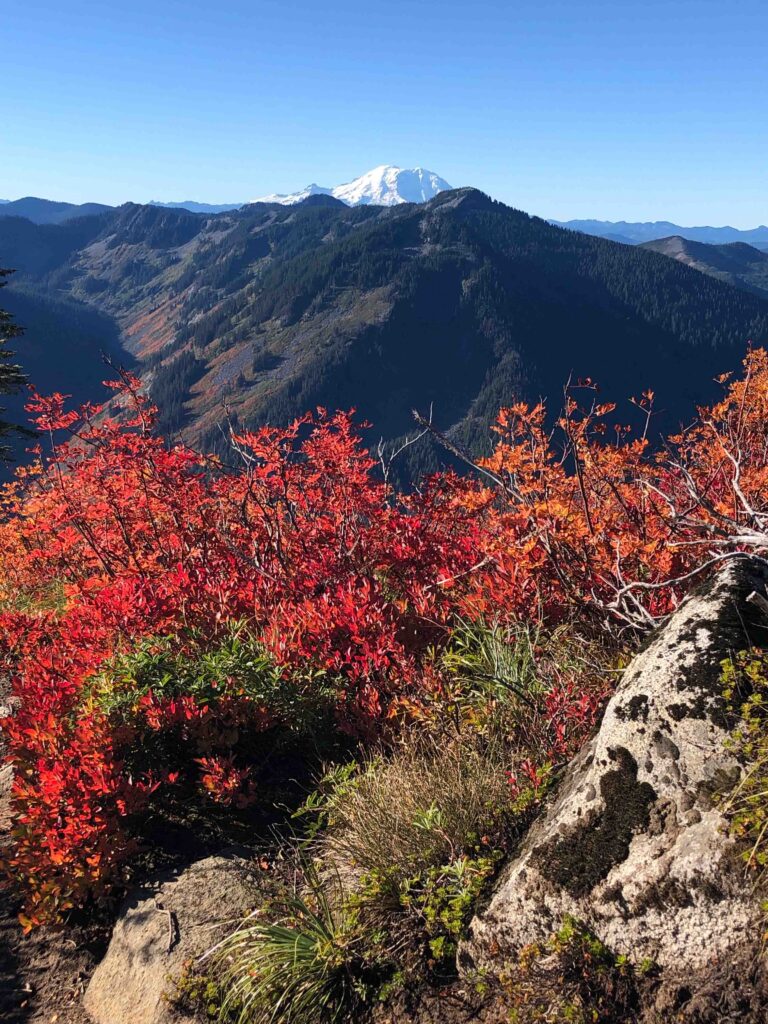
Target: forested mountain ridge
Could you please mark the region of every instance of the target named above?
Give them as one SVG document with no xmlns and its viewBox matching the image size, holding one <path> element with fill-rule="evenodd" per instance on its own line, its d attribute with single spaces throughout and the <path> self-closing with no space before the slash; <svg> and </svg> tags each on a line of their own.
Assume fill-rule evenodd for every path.
<svg viewBox="0 0 768 1024">
<path fill-rule="evenodd" d="M 665 255 L 709 275 L 768 298 L 768 253 L 742 242 L 732 242 L 721 245 L 697 242 L 677 235 L 643 243 L 642 247 Z"/>
<path fill-rule="evenodd" d="M 28 226 L 0 217 L 0 261 L 19 268 L 17 286 L 93 306 L 117 325 L 124 345 L 134 354 L 163 412 L 163 428 L 202 445 L 216 442 L 225 404 L 232 420 L 244 424 L 286 421 L 318 405 L 334 408 L 354 408 L 385 438 L 399 438 L 411 428 L 411 408 L 434 409 L 435 423 L 471 444 L 482 445 L 497 409 L 517 398 L 559 397 L 567 377 L 596 376 L 606 396 L 621 400 L 655 384 L 668 427 L 689 415 L 715 373 L 740 360 L 747 342 L 768 339 L 768 303 L 653 252 L 562 229 L 497 202 L 471 188 L 442 193 L 424 205 L 345 207 L 338 203 L 256 204 L 214 216 L 133 204 L 56 228 Z M 420 469 L 435 463 L 426 448 L 418 457 Z"/>
</svg>

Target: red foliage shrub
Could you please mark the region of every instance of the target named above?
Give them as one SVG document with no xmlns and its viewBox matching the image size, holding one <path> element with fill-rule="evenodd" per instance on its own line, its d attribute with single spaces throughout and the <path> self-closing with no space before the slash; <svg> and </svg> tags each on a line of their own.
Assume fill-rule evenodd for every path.
<svg viewBox="0 0 768 1024">
<path fill-rule="evenodd" d="M 130 728 L 122 721 L 118 739 L 96 706 L 90 688 L 95 676 L 108 670 L 110 660 L 146 637 L 178 637 L 195 630 L 214 645 L 233 620 L 245 620 L 286 676 L 297 669 L 324 674 L 335 691 L 340 726 L 363 735 L 418 681 L 420 665 L 438 631 L 446 629 L 466 572 L 476 558 L 477 526 L 436 491 L 397 502 L 372 474 L 372 463 L 345 415 L 306 417 L 286 429 L 244 433 L 234 440 L 244 468 L 232 473 L 180 446 L 169 450 L 151 432 L 154 412 L 141 395 L 138 382 L 129 377 L 115 386 L 129 412 L 118 421 L 88 407 L 79 414 L 64 412 L 62 396 L 34 399 L 32 406 L 41 430 L 74 432 L 74 438 L 9 490 L 0 541 L 7 604 L 18 609 L 22 594 L 29 607 L 0 615 L 0 639 L 21 709 L 5 730 L 15 771 L 14 799 L 18 820 L 10 869 L 32 892 L 30 919 L 55 914 L 82 900 L 87 890 L 98 897 L 118 878 L 129 844 L 120 838 L 124 821 L 158 780 L 122 771 L 120 756 L 137 729 L 180 730 L 207 757 L 202 784 L 218 801 L 241 800 L 247 790 L 242 770 L 219 759 L 211 729 L 225 736 L 234 724 L 222 709 L 237 713 L 237 696 L 213 705 L 181 693 L 168 698 L 148 692 L 137 697 Z M 257 707 L 261 728 L 269 723 L 269 708 Z"/>
<path fill-rule="evenodd" d="M 652 452 L 646 438 L 606 441 L 608 406 L 580 411 L 572 399 L 553 430 L 547 429 L 543 407 L 515 406 L 499 415 L 496 453 L 481 466 L 484 482 L 443 474 L 412 495 L 398 495 L 378 479 L 348 415 L 319 412 L 285 428 L 244 432 L 232 440 L 241 465 L 234 470 L 179 445 L 169 449 L 152 432 L 154 413 L 131 376 L 114 384 L 120 415 L 89 407 L 69 413 L 60 395 L 31 402 L 39 428 L 51 435 L 53 453 L 7 488 L 0 538 L 4 610 L 0 616 L 0 645 L 20 708 L 4 727 L 14 769 L 15 842 L 5 868 L 29 892 L 27 922 L 49 919 L 90 897 L 101 899 L 121 876 L 131 845 L 130 817 L 179 771 L 191 771 L 214 801 L 237 805 L 254 797 L 247 766 L 235 763 L 231 738 L 244 728 L 264 729 L 279 716 L 268 700 L 238 689 L 237 679 L 221 679 L 208 694 L 156 693 L 151 687 L 128 701 L 130 714 L 115 715 L 100 705 L 93 680 L 108 678 L 117 659 L 148 638 L 171 638 L 182 653 L 195 635 L 214 646 L 235 621 L 245 622 L 287 687 L 320 678 L 333 695 L 339 727 L 363 737 L 373 733 L 382 720 L 418 703 L 421 692 L 441 684 L 430 652 L 449 635 L 456 615 L 554 623 L 565 620 L 610 638 L 623 629 L 636 635 L 674 608 L 697 573 L 743 551 L 768 549 L 768 356 L 761 350 L 747 357 L 745 376 L 664 451 Z M 576 680 L 548 696 L 555 757 L 565 757 L 597 713 L 592 695 L 579 693 Z M 126 763 L 127 752 L 146 730 L 180 736 L 190 747 L 189 764 L 162 768 Z M 61 430 L 72 436 L 65 446 L 55 442 Z"/>
<path fill-rule="evenodd" d="M 222 805 L 243 807 L 248 805 L 256 799 L 253 783 L 249 780 L 250 768 L 237 768 L 234 764 L 233 756 L 224 757 L 210 757 L 196 759 L 201 769 L 201 786 L 213 801 Z"/>
</svg>

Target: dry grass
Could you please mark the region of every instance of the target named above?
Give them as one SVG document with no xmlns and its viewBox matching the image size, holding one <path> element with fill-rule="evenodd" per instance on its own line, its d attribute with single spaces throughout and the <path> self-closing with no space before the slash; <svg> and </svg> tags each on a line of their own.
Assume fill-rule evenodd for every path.
<svg viewBox="0 0 768 1024">
<path fill-rule="evenodd" d="M 511 751 L 500 741 L 458 736 L 450 738 L 420 735 L 388 757 L 369 760 L 356 780 L 331 797 L 329 826 L 318 841 L 322 860 L 337 865 L 340 870 L 361 873 L 378 872 L 399 878 L 409 877 L 432 866 L 451 862 L 464 852 L 474 850 L 487 834 L 495 837 L 503 827 L 511 804 L 506 772 L 511 766 Z"/>
</svg>

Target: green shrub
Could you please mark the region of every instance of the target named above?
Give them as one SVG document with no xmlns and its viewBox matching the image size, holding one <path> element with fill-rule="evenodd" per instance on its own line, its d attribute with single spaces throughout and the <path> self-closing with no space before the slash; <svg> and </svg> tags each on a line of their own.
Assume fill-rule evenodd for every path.
<svg viewBox="0 0 768 1024">
<path fill-rule="evenodd" d="M 64 585 L 61 579 L 54 577 L 39 582 L 36 586 L 20 587 L 14 588 L 11 593 L 6 593 L 0 600 L 0 610 L 25 614 L 32 616 L 49 612 L 59 615 L 65 610 L 67 602 Z"/>
<path fill-rule="evenodd" d="M 530 707 L 534 706 L 544 690 L 540 677 L 537 650 L 542 638 L 538 630 L 521 626 L 513 633 L 498 623 L 490 623 L 461 621 L 453 632 L 450 644 L 442 658 L 445 668 L 458 679 L 466 683 L 465 693 L 493 699 L 501 703 L 519 702 Z"/>
<path fill-rule="evenodd" d="M 426 938 L 430 956 L 435 966 L 446 967 L 453 962 L 459 941 L 464 937 L 466 928 L 479 900 L 486 888 L 487 883 L 495 874 L 500 858 L 499 852 L 495 850 L 491 856 L 471 858 L 463 856 L 448 864 L 433 866 L 414 878 L 404 880 L 400 885 L 400 905 L 418 923 Z"/>
<path fill-rule="evenodd" d="M 243 840 L 247 820 L 259 828 L 301 799 L 302 786 L 314 776 L 322 759 L 348 749 L 349 740 L 341 735 L 334 720 L 335 694 L 322 673 L 303 674 L 278 668 L 245 622 L 230 622 L 212 635 L 188 628 L 173 636 L 151 636 L 134 641 L 112 657 L 88 683 L 87 704 L 101 713 L 121 743 L 121 762 L 126 774 L 142 780 L 148 774 L 160 784 L 131 827 L 142 826 L 147 817 L 184 822 L 186 827 L 202 828 Z M 275 770 L 283 758 L 291 762 L 289 771 Z"/>
<path fill-rule="evenodd" d="M 622 670 L 623 652 L 578 634 L 566 624 L 549 633 L 532 626 L 463 621 L 459 624 L 440 660 L 448 681 L 436 697 L 435 722 L 451 723 L 456 730 L 503 738 L 504 744 L 543 767 L 547 761 L 565 763 L 590 731 L 600 707 L 611 687 L 610 679 Z"/>
<path fill-rule="evenodd" d="M 173 989 L 168 998 L 172 1006 L 183 1013 L 204 1013 L 206 1017 L 214 1020 L 220 1017 L 223 996 L 220 985 L 207 974 L 197 972 L 193 963 L 187 962 L 180 975 L 172 979 Z"/>
<path fill-rule="evenodd" d="M 749 868 L 762 874 L 768 864 L 768 652 L 753 649 L 744 651 L 723 663 L 724 695 L 732 710 L 739 715 L 739 721 L 733 733 L 730 746 L 745 766 L 740 782 L 724 802 L 723 808 L 729 817 L 731 834 L 745 845 L 744 860 Z"/>
<path fill-rule="evenodd" d="M 637 1020 L 636 1011 L 638 1002 L 636 984 L 639 976 L 653 971 L 653 965 L 647 962 L 637 969 L 623 956 L 616 956 L 581 923 L 567 915 L 560 929 L 544 942 L 530 944 L 521 950 L 516 961 L 506 966 L 499 979 L 508 1004 L 510 1024 L 632 1024 Z"/>
<path fill-rule="evenodd" d="M 287 674 L 275 664 L 244 622 L 232 622 L 212 644 L 209 637 L 193 629 L 181 635 L 146 637 L 112 659 L 91 684 L 91 694 L 97 705 L 108 715 L 130 717 L 140 698 L 151 692 L 159 701 L 181 697 L 191 697 L 199 704 L 213 706 L 225 699 L 243 700 L 264 712 L 265 722 L 290 726 L 293 731 L 303 731 L 326 723 L 334 698 L 333 689 L 320 673 L 303 675 Z"/>
</svg>

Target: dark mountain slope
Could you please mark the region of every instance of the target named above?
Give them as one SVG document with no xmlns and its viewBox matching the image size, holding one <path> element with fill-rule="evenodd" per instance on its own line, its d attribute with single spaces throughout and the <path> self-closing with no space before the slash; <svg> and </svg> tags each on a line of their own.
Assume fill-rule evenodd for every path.
<svg viewBox="0 0 768 1024">
<path fill-rule="evenodd" d="M 38 225 L 20 216 L 6 216 L 4 212 L 7 206 L 0 209 L 0 264 L 11 264 L 20 276 L 34 280 L 37 289 L 48 286 L 47 275 L 61 270 L 78 251 L 87 245 L 100 234 L 106 222 L 106 217 L 98 216 L 75 219 L 63 225 Z"/>
<path fill-rule="evenodd" d="M 210 204 L 189 200 L 174 202 L 166 202 L 151 200 L 147 205 L 161 208 L 184 209 L 194 213 L 209 214 L 214 214 L 239 209 L 244 203 L 220 204 Z"/>
<path fill-rule="evenodd" d="M 317 405 L 357 409 L 378 434 L 394 439 L 411 428 L 410 408 L 434 409 L 435 423 L 479 448 L 488 440 L 488 425 L 499 407 L 519 397 L 549 396 L 558 402 L 567 376 L 594 376 L 608 395 L 620 399 L 654 386 L 666 415 L 658 428 L 673 427 L 692 412 L 694 400 L 706 400 L 713 375 L 738 363 L 748 340 L 768 341 L 768 303 L 656 253 L 555 227 L 467 189 L 443 193 L 428 203 L 387 208 L 308 203 L 290 207 L 262 203 L 214 216 L 128 204 L 99 218 L 99 229 L 74 250 L 62 242 L 60 262 L 28 258 L 35 248 L 28 238 L 16 264 L 0 219 L 0 261 L 20 266 L 20 284 L 91 303 L 118 323 L 123 341 L 135 354 L 165 414 L 164 428 L 202 444 L 217 441 L 225 404 L 236 423 L 283 422 Z M 435 458 L 425 450 L 418 457 L 423 467 Z"/>
<path fill-rule="evenodd" d="M 749 337 L 766 337 L 768 306 L 646 253 L 584 236 L 571 235 L 469 191 L 439 197 L 427 206 L 382 213 L 335 241 L 272 261 L 221 306 L 202 315 L 177 332 L 177 342 L 213 355 L 211 368 L 191 390 L 189 413 L 207 419 L 211 395 L 230 384 L 229 406 L 247 421 L 289 418 L 314 405 L 355 406 L 387 437 L 407 429 L 409 408 L 434 406 L 437 421 L 477 441 L 498 406 L 516 396 L 558 395 L 567 375 L 594 376 L 617 396 L 637 393 L 643 386 L 658 385 L 671 420 L 689 413 L 694 397 L 720 366 L 733 360 Z M 241 338 L 248 337 L 256 358 L 250 368 L 245 364 Z"/>
<path fill-rule="evenodd" d="M 741 242 L 718 245 L 692 241 L 678 236 L 670 236 L 642 244 L 642 248 L 660 253 L 716 278 L 768 298 L 768 253 Z"/>
<path fill-rule="evenodd" d="M 130 367 L 132 361 L 121 345 L 117 328 L 112 320 L 92 307 L 74 300 L 28 293 L 12 285 L 3 290 L 3 306 L 24 329 L 24 334 L 13 342 L 15 354 L 33 386 L 43 395 L 56 391 L 70 395 L 76 403 L 103 399 L 105 393 L 100 381 L 115 375 L 105 363 L 105 358 Z M 28 394 L 5 396 L 2 403 L 7 410 L 7 418 L 15 423 L 27 424 L 28 420 L 24 407 Z M 23 462 L 25 449 L 32 443 L 29 439 L 17 438 L 11 444 L 15 460 Z M 7 479 L 8 473 L 0 467 L 0 480 Z"/>
</svg>

